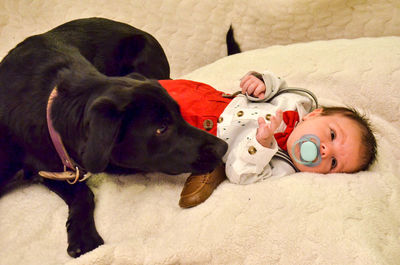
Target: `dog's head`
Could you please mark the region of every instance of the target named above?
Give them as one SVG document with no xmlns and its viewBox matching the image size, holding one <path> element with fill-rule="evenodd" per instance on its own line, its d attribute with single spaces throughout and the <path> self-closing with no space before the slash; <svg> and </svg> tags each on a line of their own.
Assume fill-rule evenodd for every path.
<svg viewBox="0 0 400 265">
<path fill-rule="evenodd" d="M 206 132 L 189 125 L 182 117 L 178 105 L 158 82 L 149 80 L 141 81 L 118 77 L 117 82 L 112 83 L 106 90 L 89 103 L 85 116 L 85 121 L 87 125 L 87 139 L 82 158 L 82 163 L 87 170 L 94 173 L 103 171 L 110 165 L 121 168 L 151 172 L 159 171 L 169 174 L 176 174 L 190 172 L 194 174 L 207 173 L 216 167 L 227 150 L 227 144 L 218 138 Z"/>
</svg>

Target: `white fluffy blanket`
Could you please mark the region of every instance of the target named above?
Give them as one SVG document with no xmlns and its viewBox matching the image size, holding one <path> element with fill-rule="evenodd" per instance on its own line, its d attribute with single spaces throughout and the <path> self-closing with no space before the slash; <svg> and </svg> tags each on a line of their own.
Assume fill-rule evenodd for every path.
<svg viewBox="0 0 400 265">
<path fill-rule="evenodd" d="M 95 220 L 99 232 L 106 244 L 76 259 L 71 258 L 66 254 L 67 242 L 65 227 L 67 208 L 63 201 L 45 188 L 38 185 L 20 189 L 0 199 L 0 265 L 51 264 L 81 265 L 86 264 L 305 264 L 399 264 L 400 258 L 400 61 L 400 36 L 348 40 L 331 40 L 270 47 L 251 51 L 224 58 L 194 71 L 176 69 L 177 77 L 186 72 L 185 78 L 208 83 L 221 90 L 232 91 L 237 89 L 238 78 L 248 71 L 268 69 L 284 77 L 290 85 L 309 88 L 326 104 L 349 104 L 367 112 L 375 128 L 379 146 L 379 159 L 370 171 L 353 174 L 322 175 L 302 173 L 245 186 L 231 184 L 225 181 L 203 205 L 185 210 L 178 207 L 179 194 L 187 175 L 173 176 L 154 174 L 127 176 L 96 176 L 90 182 L 96 196 Z M 2 26 L 1 36 L 7 40 L 0 46 L 4 52 L 26 36 L 48 29 L 62 22 L 60 18 L 48 11 L 39 16 L 15 20 L 20 13 L 42 10 L 37 2 L 46 3 L 50 11 L 65 5 L 63 18 L 73 18 L 68 10 L 81 11 L 78 16 L 101 15 L 100 6 L 107 6 L 111 10 L 101 9 L 111 17 L 115 14 L 129 20 L 131 13 L 141 3 L 142 10 L 154 5 L 151 13 L 158 18 L 157 5 L 138 1 L 133 2 L 128 6 L 96 1 L 92 12 L 85 9 L 90 1 L 76 1 L 77 7 L 70 0 L 50 7 L 50 1 L 4 1 L 0 18 L 9 18 Z M 206 36 L 223 37 L 222 26 L 229 25 L 230 11 L 226 18 L 220 3 L 234 3 L 232 7 L 240 6 L 238 1 L 210 1 L 195 5 L 193 1 L 164 1 L 159 9 L 171 14 L 176 6 L 200 12 L 202 5 L 221 11 L 216 15 L 226 23 L 212 25 L 220 32 Z M 170 39 L 165 47 L 169 54 L 195 54 L 202 58 L 202 50 L 191 51 L 191 37 L 197 39 L 198 29 L 191 32 L 181 24 L 184 34 Z M 283 10 L 273 6 L 279 14 L 296 14 L 298 2 L 328 3 L 328 1 L 275 1 L 281 3 Z M 399 7 L 394 5 L 379 9 L 363 8 L 364 12 L 381 12 L 387 14 Z M 186 36 L 188 47 L 181 47 L 176 43 Z M 209 46 L 204 52 L 207 58 L 214 46 Z M 209 41 L 222 53 L 222 45 Z M 172 56 L 172 67 L 181 62 Z M 237 20 L 253 16 L 231 16 Z M 366 26 L 356 34 L 364 36 Z M 249 6 L 253 6 L 261 1 L 249 1 Z M 18 24 L 21 30 L 9 31 Z M 318 20 L 321 13 L 310 14 Z M 339 1 L 333 1 L 332 6 L 340 6 Z M 393 20 L 387 20 L 385 26 L 390 26 Z M 176 27 L 173 17 L 170 27 Z M 37 30 L 33 21 L 39 21 Z M 28 2 L 32 5 L 27 7 L 22 2 Z M 361 17 L 353 5 L 352 10 Z M 195 67 L 202 65 L 194 60 Z M 338 34 L 349 34 L 338 30 Z M 214 61 L 220 55 L 213 55 Z M 254 24 L 261 23 L 253 19 Z"/>
<path fill-rule="evenodd" d="M 0 0 L 0 57 L 29 35 L 41 33 L 72 19 L 95 16 L 100 16 L 125 22 L 149 32 L 159 40 L 166 52 L 171 65 L 172 77 L 177 78 L 226 55 L 225 35 L 230 25 L 234 27 L 237 39 L 244 51 L 279 44 L 286 44 L 325 39 L 368 37 L 400 35 L 400 5 L 398 0 L 354 0 L 350 1 L 334 0 L 181 0 L 72 0 L 65 1 L 42 0 Z"/>
</svg>

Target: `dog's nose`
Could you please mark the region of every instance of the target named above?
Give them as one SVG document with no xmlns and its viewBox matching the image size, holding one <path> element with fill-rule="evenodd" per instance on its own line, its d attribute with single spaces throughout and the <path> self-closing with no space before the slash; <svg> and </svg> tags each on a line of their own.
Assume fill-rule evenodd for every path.
<svg viewBox="0 0 400 265">
<path fill-rule="evenodd" d="M 201 150 L 201 153 L 209 157 L 213 157 L 216 159 L 221 159 L 227 151 L 228 147 L 227 143 L 224 141 L 219 139 L 215 139 L 218 140 L 211 143 L 208 143 L 202 146 L 200 150 Z"/>
</svg>

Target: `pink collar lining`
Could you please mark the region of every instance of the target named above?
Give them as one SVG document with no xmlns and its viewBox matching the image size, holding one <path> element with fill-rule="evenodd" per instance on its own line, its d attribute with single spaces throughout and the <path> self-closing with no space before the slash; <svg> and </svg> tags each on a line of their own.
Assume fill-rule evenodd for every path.
<svg viewBox="0 0 400 265">
<path fill-rule="evenodd" d="M 63 144 L 61 137 L 58 132 L 54 129 L 50 114 L 51 112 L 51 107 L 54 99 L 58 94 L 57 87 L 55 87 L 52 91 L 49 97 L 48 103 L 47 104 L 46 113 L 48 129 L 51 139 L 56 150 L 64 166 L 74 171 L 76 170 L 76 165 L 72 159 L 70 157 Z"/>
<path fill-rule="evenodd" d="M 83 170 L 79 170 L 79 168 L 77 165 L 68 154 L 63 144 L 61 137 L 58 132 L 54 129 L 50 114 L 51 112 L 51 107 L 54 99 L 58 94 L 57 87 L 55 87 L 51 93 L 48 101 L 46 110 L 46 114 L 48 129 L 52 142 L 64 166 L 64 172 L 57 172 L 39 171 L 39 175 L 46 178 L 57 180 L 66 180 L 70 184 L 75 184 L 77 181 L 82 182 L 89 178 L 91 175 L 90 171 L 84 174 Z M 67 168 L 71 169 L 73 171 L 67 171 Z M 81 175 L 84 176 L 80 179 Z"/>
</svg>

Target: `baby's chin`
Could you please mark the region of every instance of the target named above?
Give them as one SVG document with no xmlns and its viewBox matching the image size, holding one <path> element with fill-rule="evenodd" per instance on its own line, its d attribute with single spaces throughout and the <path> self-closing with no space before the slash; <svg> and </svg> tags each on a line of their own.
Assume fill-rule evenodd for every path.
<svg viewBox="0 0 400 265">
<path fill-rule="evenodd" d="M 317 167 L 310 167 L 294 162 L 295 165 L 300 172 L 308 172 L 313 173 L 326 174 L 330 172 L 324 172 L 326 171 L 321 168 Z"/>
</svg>

